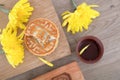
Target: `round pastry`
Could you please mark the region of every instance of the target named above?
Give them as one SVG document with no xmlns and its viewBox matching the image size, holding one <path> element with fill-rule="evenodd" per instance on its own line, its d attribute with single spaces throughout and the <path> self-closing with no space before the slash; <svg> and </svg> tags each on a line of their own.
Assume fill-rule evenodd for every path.
<svg viewBox="0 0 120 80">
<path fill-rule="evenodd" d="M 24 42 L 28 50 L 35 55 L 40 56 L 45 56 L 50 54 L 54 51 L 57 46 L 58 43 L 59 33 L 57 26 L 51 21 L 47 19 L 41 18 L 37 18 L 39 19 L 36 19 L 30 22 L 27 26 L 25 31 Z"/>
</svg>

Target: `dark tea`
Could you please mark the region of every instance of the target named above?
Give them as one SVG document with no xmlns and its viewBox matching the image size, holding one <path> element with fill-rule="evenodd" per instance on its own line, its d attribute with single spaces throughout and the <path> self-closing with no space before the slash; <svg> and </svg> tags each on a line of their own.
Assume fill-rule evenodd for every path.
<svg viewBox="0 0 120 80">
<path fill-rule="evenodd" d="M 92 36 L 89 36 L 81 38 L 77 46 L 77 52 L 79 56 L 84 62 L 89 63 L 93 63 L 97 61 L 102 57 L 103 53 L 103 46 L 101 42 L 98 38 Z M 81 55 L 80 52 L 80 51 L 86 47 L 88 45 L 89 45 L 82 53 Z"/>
</svg>

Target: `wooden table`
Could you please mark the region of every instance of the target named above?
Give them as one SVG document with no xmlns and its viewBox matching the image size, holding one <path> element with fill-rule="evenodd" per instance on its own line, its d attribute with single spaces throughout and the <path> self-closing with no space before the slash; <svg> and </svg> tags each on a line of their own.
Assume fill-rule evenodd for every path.
<svg viewBox="0 0 120 80">
<path fill-rule="evenodd" d="M 59 30 L 60 34 L 59 42 L 57 47 L 54 52 L 50 55 L 43 57 L 47 60 L 53 62 L 51 61 L 57 60 L 63 57 L 70 55 L 71 53 L 68 43 L 65 36 L 62 28 L 60 23 L 53 6 L 50 0 L 29 0 L 31 4 L 34 8 L 33 14 L 32 15 L 29 21 L 30 21 L 36 18 L 46 18 L 50 20 L 55 23 Z M 15 68 L 15 69 L 8 63 L 6 58 L 4 54 L 0 54 L 0 80 L 3 79 L 1 80 L 5 79 L 4 80 L 8 78 L 12 77 L 25 72 L 27 71 L 43 65 L 44 63 L 39 60 L 37 56 L 35 56 L 25 49 L 25 55 L 24 62 Z M 1 12 L 0 13 L 0 26 L 1 26 L 0 28 L 5 28 L 6 25 L 8 21 L 7 15 L 6 15 Z M 7 9 L 11 9 L 13 6 L 18 0 L 3 0 L 1 1 L 0 2 L 1 4 L 5 4 L 5 6 Z"/>
<path fill-rule="evenodd" d="M 93 23 L 89 26 L 89 30 L 81 33 L 76 33 L 78 34 L 73 35 L 70 33 L 66 33 L 67 38 L 69 42 L 72 52 L 75 56 L 75 49 L 76 45 L 80 38 L 84 36 L 91 35 L 98 37 L 103 43 L 105 51 L 104 50 L 104 55 L 100 61 L 94 64 L 86 64 L 82 62 L 78 59 L 76 60 L 79 62 L 79 66 L 80 66 L 82 71 L 84 75 L 86 80 L 120 80 L 120 0 L 76 0 L 74 1 L 78 4 L 77 5 L 82 3 L 83 2 L 87 2 L 89 4 L 95 4 L 99 5 L 99 7 L 94 9 L 98 10 L 101 14 L 100 17 L 99 17 L 93 21 Z M 59 17 L 61 20 L 61 18 L 60 14 L 64 11 L 66 10 L 70 10 L 73 11 L 72 2 L 71 4 L 70 0 L 53 0 L 53 2 Z M 71 58 L 73 58 L 72 56 Z"/>
<path fill-rule="evenodd" d="M 73 54 L 70 56 L 66 57 L 61 60 L 55 62 L 57 66 L 57 64 L 60 65 L 56 67 L 58 67 L 63 65 L 66 64 L 72 60 L 77 60 L 81 69 L 86 80 L 120 80 L 120 67 L 119 69 L 120 63 L 120 1 L 118 0 L 75 0 L 76 3 L 79 4 L 85 1 L 86 2 L 89 4 L 97 4 L 101 7 L 97 8 L 94 8 L 99 11 L 100 11 L 101 15 L 101 16 L 94 20 L 92 24 L 90 26 L 88 31 L 85 31 L 81 33 L 76 33 L 78 34 L 73 35 L 70 33 L 66 33 L 66 35 L 68 40 Z M 86 64 L 80 61 L 76 56 L 75 48 L 77 43 L 82 36 L 86 36 L 87 35 L 92 35 L 97 37 L 103 42 L 105 50 L 102 59 L 98 62 L 94 64 Z M 13 80 L 21 80 L 19 79 L 26 80 L 31 79 L 41 74 L 41 72 L 44 73 L 48 71 L 51 71 L 52 69 L 43 68 L 40 67 L 25 73 L 17 76 L 13 78 L 10 79 Z M 71 3 L 70 0 L 52 0 L 55 7 L 57 14 L 62 22 L 60 14 L 64 11 L 66 10 L 70 10 L 73 11 L 73 8 Z M 66 32 L 66 30 L 64 31 Z"/>
</svg>

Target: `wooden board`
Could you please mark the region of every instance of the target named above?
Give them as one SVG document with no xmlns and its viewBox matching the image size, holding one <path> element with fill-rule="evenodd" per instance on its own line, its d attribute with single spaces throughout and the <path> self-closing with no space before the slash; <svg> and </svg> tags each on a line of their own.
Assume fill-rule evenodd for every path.
<svg viewBox="0 0 120 80">
<path fill-rule="evenodd" d="M 30 21 L 36 18 L 43 17 L 41 18 L 46 18 L 54 22 L 58 27 L 60 31 L 60 35 L 58 47 L 56 49 L 51 55 L 44 57 L 49 61 L 53 61 L 61 58 L 71 54 L 69 46 L 63 31 L 60 23 L 57 16 L 53 6 L 50 0 L 29 0 L 31 4 L 34 8 L 34 11 L 30 19 Z M 42 66 L 44 63 L 41 62 L 37 57 L 33 55 L 25 49 L 25 55 L 24 62 L 18 66 L 18 67 L 14 69 L 7 61 L 7 60 L 4 54 L 0 54 L 0 79 L 6 79 L 22 73 L 37 67 L 40 66 Z M 3 14 L 5 13 L 0 12 L 0 28 L 5 28 L 6 24 L 7 26 L 8 19 L 7 15 Z M 18 0 L 0 0 L 0 4 L 5 4 L 5 6 L 7 9 L 11 9 L 13 6 Z"/>
<path fill-rule="evenodd" d="M 84 80 L 84 78 L 80 69 L 78 66 L 77 62 L 73 62 L 71 63 L 66 65 L 52 71 L 37 77 L 32 80 Z"/>
<path fill-rule="evenodd" d="M 92 4 L 96 4 L 100 6 L 96 8 L 93 8 L 97 10 L 100 12 L 100 17 L 94 19 L 91 25 L 89 25 L 89 29 L 88 30 L 81 33 L 81 32 L 74 35 L 74 36 L 69 33 L 68 33 L 65 31 L 69 42 L 71 47 L 72 52 L 74 55 L 76 46 L 80 38 L 84 36 L 91 35 L 98 37 L 103 43 L 104 47 L 104 54 L 100 61 L 94 64 L 86 64 L 81 61 L 80 59 L 80 62 L 78 57 L 79 65 L 84 75 L 86 80 L 120 80 L 120 0 L 85 0 L 74 0 L 77 5 L 81 4 L 81 3 L 85 2 L 90 5 Z M 73 11 L 74 9 L 73 5 L 71 4 L 71 0 L 53 0 L 53 2 L 59 17 L 60 17 L 62 12 L 66 10 L 70 10 Z M 66 58 L 66 60 L 69 59 L 69 60 L 76 59 L 76 57 L 72 56 L 70 58 Z"/>
</svg>

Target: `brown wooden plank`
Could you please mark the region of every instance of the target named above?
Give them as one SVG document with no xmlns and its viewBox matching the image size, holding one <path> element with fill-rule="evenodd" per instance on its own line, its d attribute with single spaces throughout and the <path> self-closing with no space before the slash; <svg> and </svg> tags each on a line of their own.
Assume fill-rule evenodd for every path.
<svg viewBox="0 0 120 80">
<path fill-rule="evenodd" d="M 84 79 L 84 78 L 80 69 L 78 66 L 77 62 L 73 62 L 71 63 L 66 65 L 52 71 L 37 77 L 34 79 L 32 80 L 57 80 L 59 79 L 57 78 L 62 78 L 58 80 L 85 80 Z M 67 79 L 62 79 L 63 77 Z"/>
<path fill-rule="evenodd" d="M 45 57 L 47 60 L 52 61 L 56 60 L 71 54 L 69 46 L 63 31 L 61 27 L 61 25 L 55 11 L 53 6 L 51 2 L 51 0 L 28 0 L 30 1 L 32 6 L 34 7 L 34 11 L 32 17 L 31 15 L 30 21 L 36 18 L 43 17 L 41 18 L 46 18 L 54 22 L 58 27 L 60 31 L 60 37 L 58 46 L 54 52 L 50 55 Z M 33 55 L 29 52 L 26 50 L 25 49 L 25 54 L 24 63 L 23 63 L 16 68 L 17 69 L 12 68 L 12 66 L 8 63 L 4 54 L 0 54 L 0 79 L 6 79 L 22 73 L 26 71 L 30 70 L 39 66 L 43 65 L 44 63 L 41 62 L 37 57 Z M 3 14 L 5 13 L 0 12 L 0 28 L 5 28 L 6 25 L 8 21 L 7 15 Z M 13 6 L 18 0 L 1 0 L 0 2 L 1 4 L 5 4 L 5 6 L 7 9 L 11 9 Z"/>
</svg>

